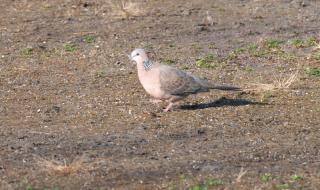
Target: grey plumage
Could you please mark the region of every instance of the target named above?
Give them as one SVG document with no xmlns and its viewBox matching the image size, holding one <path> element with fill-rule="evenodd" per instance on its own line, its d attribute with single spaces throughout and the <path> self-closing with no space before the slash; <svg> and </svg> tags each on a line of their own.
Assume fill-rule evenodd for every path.
<svg viewBox="0 0 320 190">
<path fill-rule="evenodd" d="M 180 96 L 184 97 L 189 95 L 191 94 L 195 94 L 201 92 L 207 92 L 211 89 L 224 90 L 228 90 L 235 91 L 240 90 L 239 88 L 230 86 L 216 86 L 211 84 L 207 81 L 203 79 L 201 79 L 190 74 L 169 66 L 165 65 L 161 65 L 160 68 L 160 85 L 162 90 L 172 95 Z"/>
</svg>

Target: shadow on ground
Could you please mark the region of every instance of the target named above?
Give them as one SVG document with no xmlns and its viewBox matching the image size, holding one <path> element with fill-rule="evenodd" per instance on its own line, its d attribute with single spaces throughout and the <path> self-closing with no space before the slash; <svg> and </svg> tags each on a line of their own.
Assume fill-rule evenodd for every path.
<svg viewBox="0 0 320 190">
<path fill-rule="evenodd" d="M 264 105 L 267 103 L 254 102 L 249 100 L 243 99 L 231 99 L 223 97 L 221 97 L 221 98 L 212 102 L 206 103 L 195 104 L 189 105 L 184 105 L 180 106 L 180 109 L 187 110 L 192 110 L 205 109 L 213 107 L 217 107 L 232 106 L 236 106 L 255 105 Z"/>
</svg>

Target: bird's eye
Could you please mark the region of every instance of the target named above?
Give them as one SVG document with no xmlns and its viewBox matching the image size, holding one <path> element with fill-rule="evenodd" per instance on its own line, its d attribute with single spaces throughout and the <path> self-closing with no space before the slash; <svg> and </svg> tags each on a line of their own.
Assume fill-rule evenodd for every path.
<svg viewBox="0 0 320 190">
<path fill-rule="evenodd" d="M 139 56 L 141 54 L 137 53 L 136 56 Z"/>
</svg>

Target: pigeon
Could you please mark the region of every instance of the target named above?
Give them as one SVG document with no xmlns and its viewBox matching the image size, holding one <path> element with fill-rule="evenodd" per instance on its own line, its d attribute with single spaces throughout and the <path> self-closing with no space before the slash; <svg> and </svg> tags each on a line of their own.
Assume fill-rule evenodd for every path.
<svg viewBox="0 0 320 190">
<path fill-rule="evenodd" d="M 166 101 L 169 103 L 163 111 L 166 112 L 170 111 L 175 104 L 180 100 L 192 94 L 196 94 L 202 92 L 207 92 L 211 89 L 226 90 L 238 91 L 241 89 L 237 87 L 227 86 L 219 86 L 213 85 L 206 80 L 202 79 L 180 70 L 174 67 L 156 62 L 151 61 L 148 56 L 147 52 L 143 49 L 138 48 L 133 51 L 129 56 L 130 60 L 135 62 L 137 65 L 138 77 L 140 82 L 147 93 L 151 95 L 155 99 L 150 101 L 157 103 L 162 101 Z"/>
</svg>

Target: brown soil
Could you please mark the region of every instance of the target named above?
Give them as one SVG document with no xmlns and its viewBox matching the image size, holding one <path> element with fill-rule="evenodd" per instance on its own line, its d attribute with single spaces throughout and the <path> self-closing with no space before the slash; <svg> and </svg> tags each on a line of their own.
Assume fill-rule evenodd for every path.
<svg viewBox="0 0 320 190">
<path fill-rule="evenodd" d="M 174 0 L 144 0 L 131 5 L 127 3 L 123 10 L 118 2 L 73 0 L 43 0 L 5 0 L 0 3 L 0 149 L 0 189 L 184 189 L 194 186 L 204 187 L 205 178 L 219 179 L 223 181 L 222 185 L 208 185 L 209 189 L 320 189 L 320 92 L 319 77 L 306 75 L 304 69 L 308 67 L 319 67 L 319 61 L 311 57 L 318 49 L 312 45 L 308 47 L 293 47 L 290 42 L 294 39 L 320 38 L 320 2 L 316 0 L 283 0 L 279 1 L 261 0 Z M 164 105 L 153 105 L 139 83 L 134 65 L 128 60 L 127 55 L 136 47 L 143 47 L 155 52 L 153 56 L 155 60 L 169 60 L 174 66 L 221 84 L 232 84 L 247 89 L 244 93 L 213 91 L 189 97 L 171 112 L 165 114 L 161 110 Z M 238 54 L 232 58 L 228 58 L 232 52 L 253 43 L 263 46 L 269 38 L 282 40 L 281 49 L 296 57 L 292 60 L 272 52 L 267 55 L 252 56 L 248 53 Z M 282 87 L 258 90 L 260 84 L 279 84 L 278 78 L 289 78 L 298 69 L 299 77 L 288 88 Z M 214 68 L 197 68 L 195 60 L 209 54 L 215 54 L 218 59 Z M 273 177 L 269 182 L 263 182 L 260 177 L 269 172 Z M 213 23 L 205 26 L 207 14 L 213 18 Z M 304 177 L 300 180 L 290 179 L 293 174 Z"/>
</svg>

